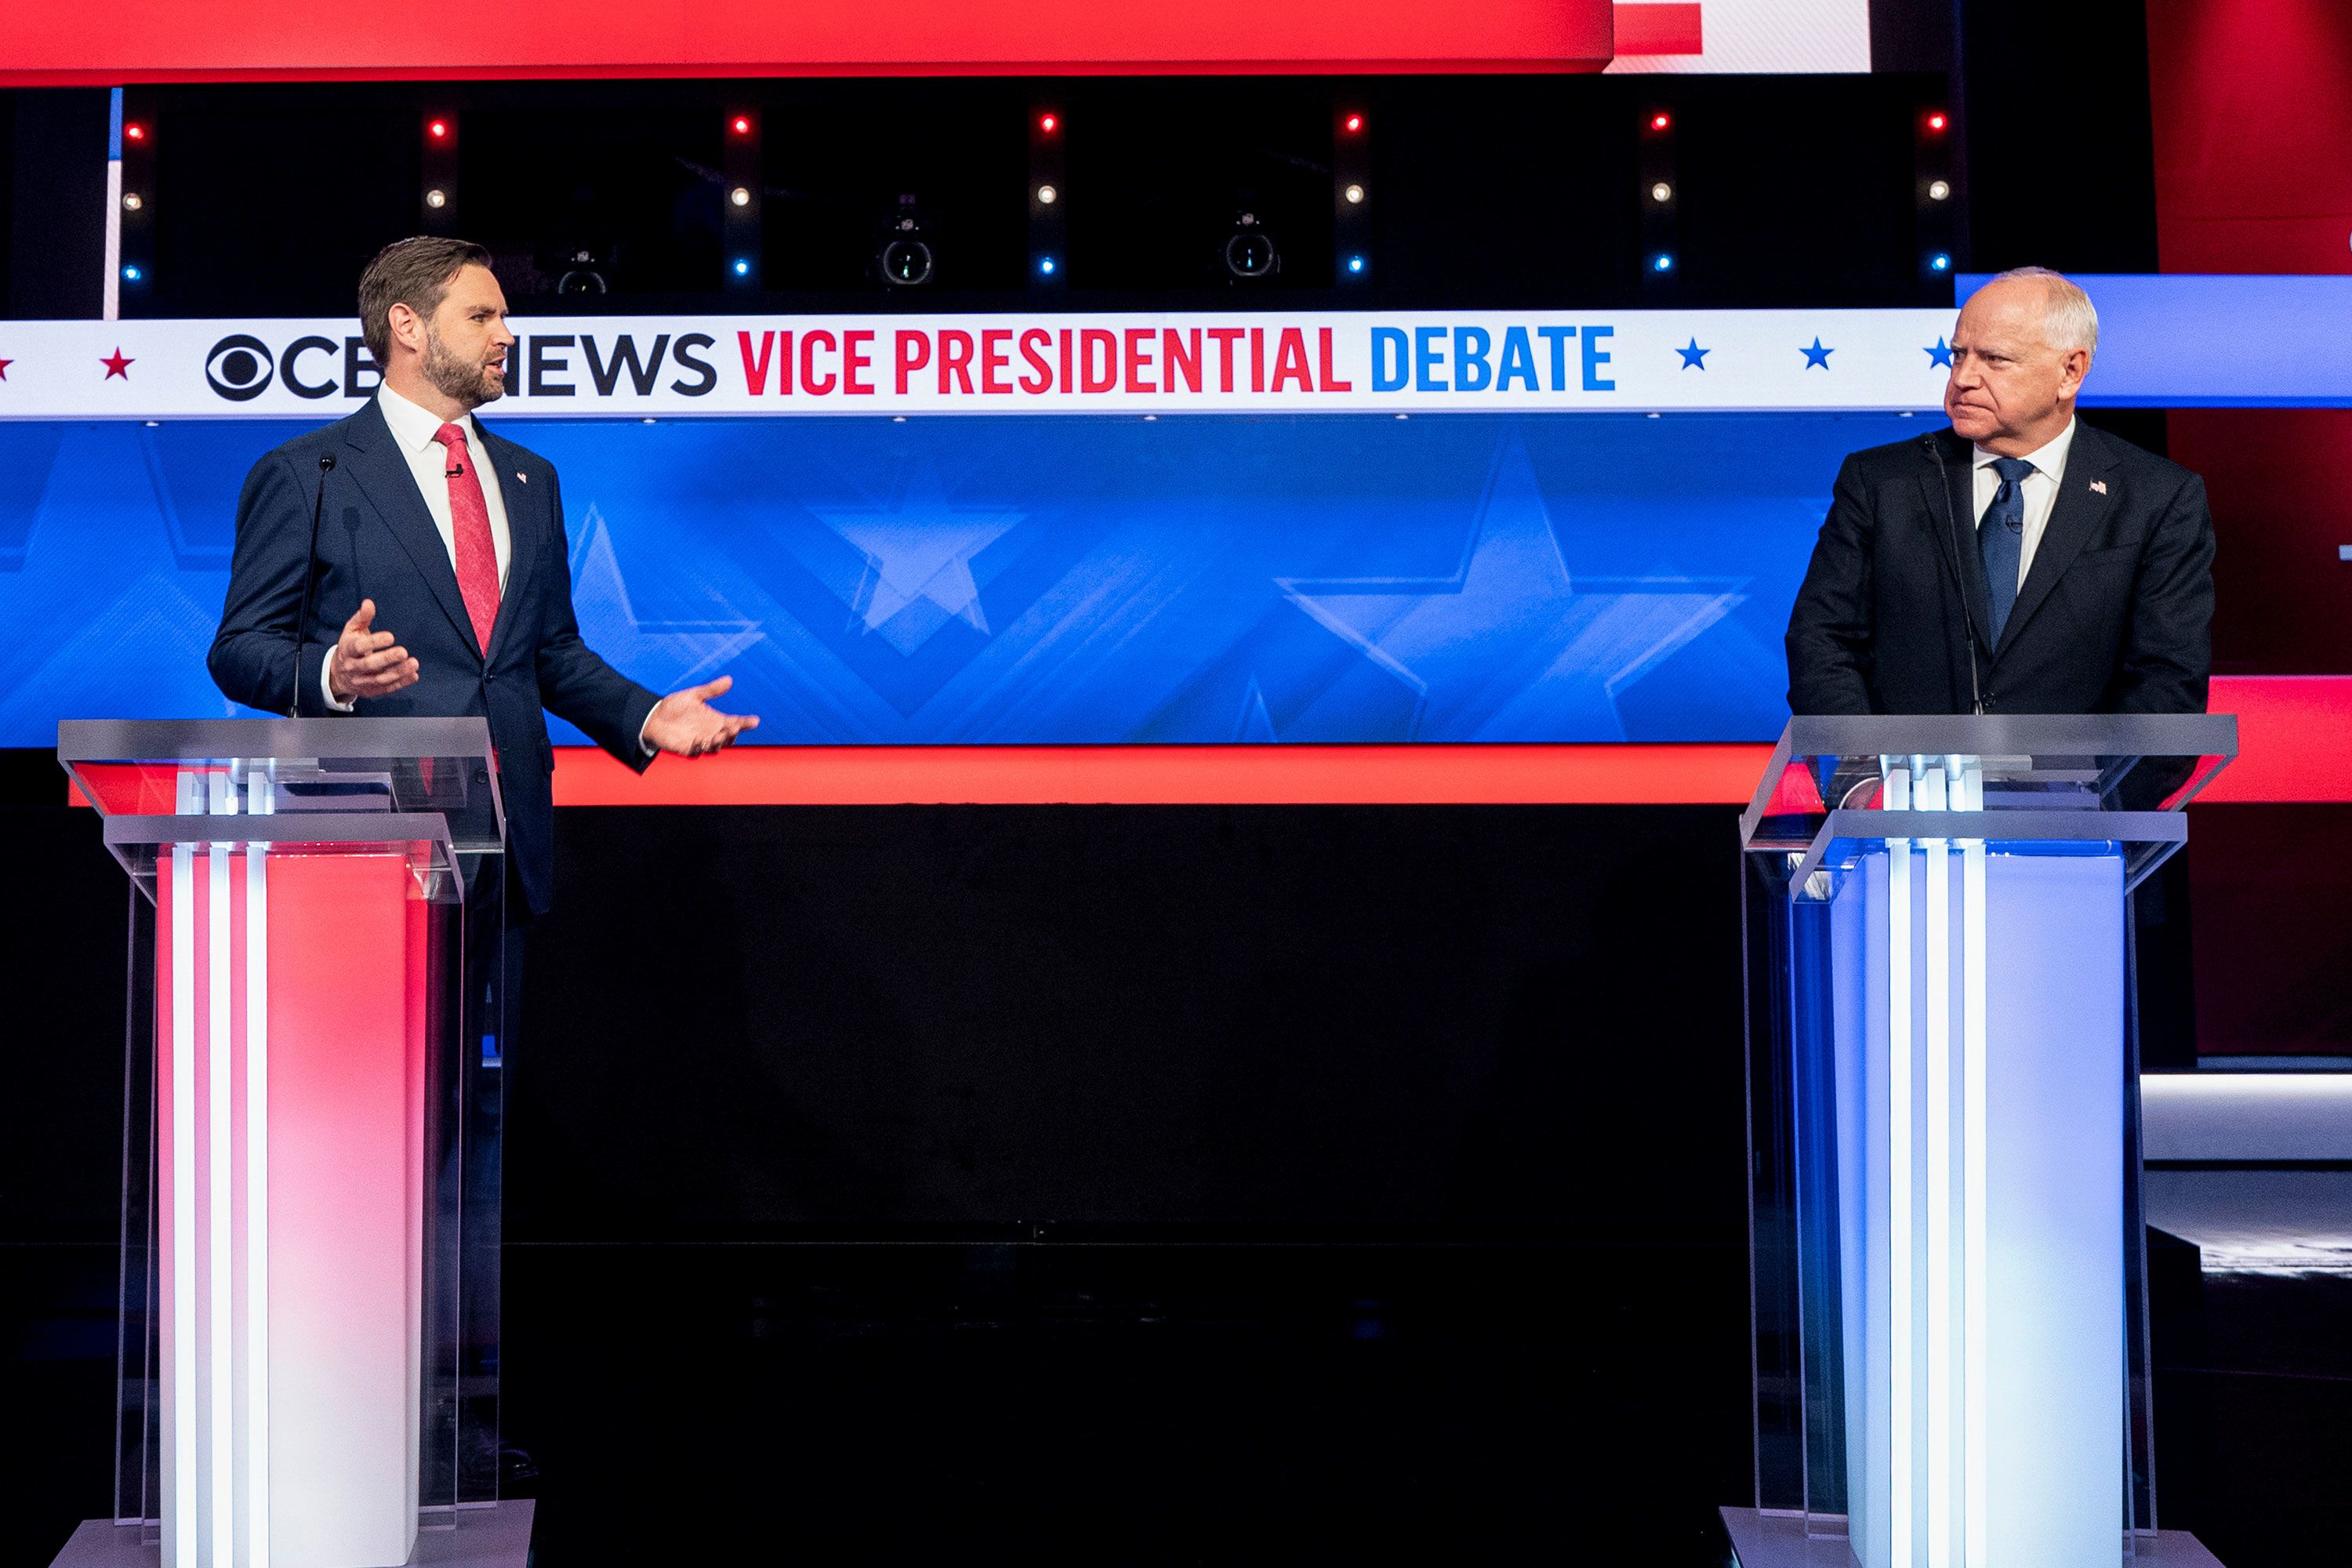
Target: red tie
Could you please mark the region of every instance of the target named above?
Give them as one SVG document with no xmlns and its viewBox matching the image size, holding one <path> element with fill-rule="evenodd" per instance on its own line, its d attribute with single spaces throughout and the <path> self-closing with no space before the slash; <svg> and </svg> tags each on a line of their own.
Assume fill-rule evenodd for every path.
<svg viewBox="0 0 2352 1568">
<path fill-rule="evenodd" d="M 495 548 L 484 491 L 468 458 L 465 432 L 456 424 L 443 424 L 434 437 L 445 447 L 457 582 L 480 648 L 487 655 L 500 598 Z"/>
</svg>

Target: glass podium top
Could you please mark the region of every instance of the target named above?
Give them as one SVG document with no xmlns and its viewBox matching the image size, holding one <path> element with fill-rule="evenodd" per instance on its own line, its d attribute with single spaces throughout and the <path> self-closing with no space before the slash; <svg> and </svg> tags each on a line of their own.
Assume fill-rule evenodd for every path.
<svg viewBox="0 0 2352 1568">
<path fill-rule="evenodd" d="M 486 721 L 476 719 L 338 718 L 168 721 L 69 721 L 59 725 L 58 758 L 81 795 L 105 817 L 108 847 L 152 897 L 155 858 L 173 845 L 197 843 L 265 844 L 303 853 L 380 852 L 386 845 L 401 847 L 412 860 L 423 896 L 437 900 L 457 897 L 456 857 L 502 852 L 503 805 Z"/>
<path fill-rule="evenodd" d="M 1743 847 L 1786 867 L 1791 897 L 1827 897 L 1835 876 L 1859 850 L 1891 839 L 1981 842 L 2007 847 L 2120 845 L 2135 884 L 2186 839 L 2179 812 L 2238 751 L 2235 716 L 2107 714 L 1796 717 L 1784 731 L 1740 824 Z"/>
</svg>

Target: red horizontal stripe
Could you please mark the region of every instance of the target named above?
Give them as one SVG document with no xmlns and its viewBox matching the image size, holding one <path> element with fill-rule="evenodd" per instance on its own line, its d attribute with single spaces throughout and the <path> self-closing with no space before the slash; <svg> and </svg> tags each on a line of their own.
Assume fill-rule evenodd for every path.
<svg viewBox="0 0 2352 1568">
<path fill-rule="evenodd" d="M 504 0 L 490 25 L 434 26 L 399 0 L 247 0 L 236 5 L 177 0 L 120 0 L 107 6 L 25 4 L 0 7 L 0 86 L 203 79 L 517 77 L 1180 73 L 1601 68 L 1612 55 L 1610 0 L 1489 0 L 1437 7 L 1414 0 L 1165 0 L 1150 5 L 1102 5 L 1092 0 L 901 0 L 894 5 L 786 5 L 762 0 Z"/>
<path fill-rule="evenodd" d="M 2211 683 L 2210 706 L 2213 711 L 2236 713 L 2240 723 L 2240 754 L 2197 798 L 2200 803 L 2352 803 L 2352 676 L 2264 677 L 2216 677 Z"/>
<path fill-rule="evenodd" d="M 1616 55 L 1696 55 L 1703 53 L 1701 4 L 1617 4 L 1612 6 Z"/>
<path fill-rule="evenodd" d="M 642 776 L 593 748 L 562 748 L 553 779 L 558 805 L 814 805 L 929 804 L 1746 804 L 1770 749 L 1749 744 L 1415 745 L 744 747 L 698 759 L 661 758 Z"/>
</svg>

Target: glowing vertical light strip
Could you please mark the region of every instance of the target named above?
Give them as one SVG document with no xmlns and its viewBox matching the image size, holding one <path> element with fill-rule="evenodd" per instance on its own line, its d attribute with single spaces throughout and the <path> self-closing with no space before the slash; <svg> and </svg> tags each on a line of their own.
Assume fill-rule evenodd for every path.
<svg viewBox="0 0 2352 1568">
<path fill-rule="evenodd" d="M 208 1442 L 206 1474 L 212 1568 L 228 1568 L 234 1560 L 234 1472 L 233 1150 L 233 1002 L 230 846 L 215 839 L 208 848 L 208 1023 L 205 1057 L 207 1089 L 206 1253 L 208 1261 L 206 1331 Z M 215 814 L 234 814 L 236 800 L 226 773 L 213 773 L 211 809 Z"/>
<path fill-rule="evenodd" d="M 1912 973 L 1911 845 L 1907 838 L 1886 840 L 1888 894 L 1887 1038 L 1888 1062 L 1888 1210 L 1890 1388 L 1890 1520 L 1892 1568 L 1911 1568 L 1914 1543 L 1912 1415 L 1915 1373 L 1913 1337 L 1912 1088 Z M 1899 764 L 1888 773 L 1883 795 L 1885 810 L 1910 810 L 1910 770 Z"/>
<path fill-rule="evenodd" d="M 172 1482 L 165 1568 L 194 1563 L 197 1553 L 196 1527 L 195 1169 L 194 1152 L 195 935 L 193 846 L 182 842 L 172 847 L 171 1105 L 173 1138 L 172 1194 L 173 1236 L 171 1280 L 173 1371 L 171 1388 Z M 179 807 L 184 816 L 194 807 L 198 775 L 184 772 L 179 775 Z"/>
<path fill-rule="evenodd" d="M 106 179 L 107 214 L 104 232 L 101 317 L 107 321 L 119 320 L 120 310 L 122 191 L 121 132 L 123 108 L 123 89 L 111 89 L 110 109 L 110 141 Z"/>
<path fill-rule="evenodd" d="M 1989 1449 L 1986 1398 L 1990 1367 L 1988 1344 L 1987 1157 L 1988 867 L 1985 839 L 1962 840 L 1962 1249 L 1961 1253 L 1963 1345 L 1961 1353 L 1963 1544 L 1965 1568 L 1989 1568 Z M 1955 809 L 1974 812 L 1984 810 L 1981 763 L 1969 758 L 1960 776 L 1962 789 Z"/>
<path fill-rule="evenodd" d="M 1952 1525 L 1951 1474 L 1954 1420 L 1952 1344 L 1951 1171 L 1950 898 L 1948 838 L 1923 839 L 1926 858 L 1925 989 L 1926 1405 L 1927 1568 L 1950 1568 Z M 1937 813 L 1948 809 L 1948 770 L 1941 759 L 1926 770 L 1915 799 L 1916 809 Z"/>
<path fill-rule="evenodd" d="M 247 1563 L 254 1568 L 265 1568 L 269 1561 L 268 1228 L 268 1060 L 267 845 L 257 842 L 246 846 L 247 895 L 246 1095 L 246 1146 L 247 1150 L 246 1289 Z M 249 803 L 257 814 L 267 814 L 266 802 L 257 791 Z"/>
</svg>

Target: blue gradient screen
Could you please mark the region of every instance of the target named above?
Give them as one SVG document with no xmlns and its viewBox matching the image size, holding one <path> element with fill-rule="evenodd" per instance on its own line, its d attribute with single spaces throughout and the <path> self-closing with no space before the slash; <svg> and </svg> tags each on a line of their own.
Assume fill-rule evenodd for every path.
<svg viewBox="0 0 2352 1568">
<path fill-rule="evenodd" d="M 761 714 L 758 743 L 1060 743 L 1292 742 L 1706 742 L 1769 740 L 1786 719 L 1782 631 L 1843 454 L 1918 433 L 1920 421 L 1888 415 L 1683 415 L 908 417 L 490 423 L 559 467 L 583 635 L 624 672 L 659 690 L 731 673 L 730 707 Z M 233 715 L 204 668 L 228 576 L 237 492 L 251 462 L 302 426 L 216 421 L 0 424 L 0 745 L 48 747 L 61 718 Z"/>
</svg>

